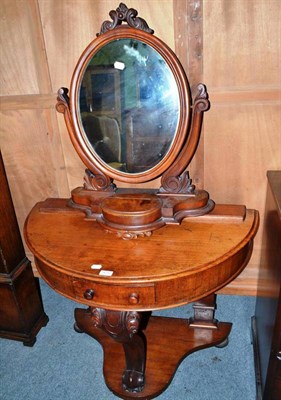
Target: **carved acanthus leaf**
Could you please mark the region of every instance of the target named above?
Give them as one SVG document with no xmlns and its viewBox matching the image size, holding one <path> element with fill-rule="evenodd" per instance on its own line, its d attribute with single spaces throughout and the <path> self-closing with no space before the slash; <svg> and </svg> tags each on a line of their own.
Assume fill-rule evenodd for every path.
<svg viewBox="0 0 281 400">
<path fill-rule="evenodd" d="M 161 192 L 159 193 L 184 193 L 191 194 L 195 191 L 195 187 L 192 183 L 192 181 L 189 176 L 189 172 L 185 171 L 184 173 L 179 176 L 170 176 L 162 182 L 162 186 L 159 191 Z"/>
<path fill-rule="evenodd" d="M 114 29 L 123 22 L 127 22 L 128 25 L 134 28 L 142 30 L 151 34 L 155 31 L 151 30 L 145 20 L 137 16 L 138 14 L 137 10 L 132 8 L 128 9 L 124 3 L 120 3 L 119 7 L 115 10 L 111 10 L 109 14 L 113 22 L 108 21 L 104 21 L 101 27 L 100 33 L 96 34 L 98 36 L 110 30 Z"/>
</svg>

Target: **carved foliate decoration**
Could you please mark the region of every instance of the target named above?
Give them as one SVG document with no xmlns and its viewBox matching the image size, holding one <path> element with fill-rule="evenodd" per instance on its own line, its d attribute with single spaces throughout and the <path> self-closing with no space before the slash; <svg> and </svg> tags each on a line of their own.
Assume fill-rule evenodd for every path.
<svg viewBox="0 0 281 400">
<path fill-rule="evenodd" d="M 147 231 L 141 232 L 143 231 L 134 232 L 130 231 L 126 230 L 128 231 L 120 231 L 116 233 L 118 235 L 116 236 L 125 240 L 137 239 L 139 237 L 148 237 L 152 235 L 152 231 Z M 109 234 L 110 233 L 112 232 L 108 230 Z"/>
<path fill-rule="evenodd" d="M 185 170 L 185 172 L 178 176 L 169 176 L 167 179 L 163 180 L 163 184 L 161 188 L 160 189 L 160 193 L 182 193 L 191 194 L 195 191 L 195 187 L 192 183 L 192 181 L 189 176 L 189 172 Z"/>
<path fill-rule="evenodd" d="M 98 308 L 91 308 L 91 316 L 94 326 L 98 328 L 101 328 L 105 331 L 116 340 L 123 342 L 126 337 L 130 338 L 133 335 L 137 333 L 140 325 L 140 314 L 135 311 L 123 312 L 111 311 Z"/>
<path fill-rule="evenodd" d="M 134 311 L 129 311 L 131 312 L 126 312 L 125 320 L 126 324 L 126 328 L 130 335 L 137 333 L 140 325 L 140 315 L 138 312 Z"/>
<path fill-rule="evenodd" d="M 101 27 L 100 33 L 96 34 L 98 36 L 110 30 L 114 29 L 123 22 L 127 22 L 130 27 L 142 30 L 153 35 L 154 31 L 148 27 L 148 25 L 144 19 L 137 17 L 138 13 L 136 9 L 130 8 L 128 9 L 124 3 L 120 3 L 119 7 L 115 10 L 112 10 L 108 13 L 112 20 L 112 22 L 108 21 L 104 21 Z"/>
</svg>

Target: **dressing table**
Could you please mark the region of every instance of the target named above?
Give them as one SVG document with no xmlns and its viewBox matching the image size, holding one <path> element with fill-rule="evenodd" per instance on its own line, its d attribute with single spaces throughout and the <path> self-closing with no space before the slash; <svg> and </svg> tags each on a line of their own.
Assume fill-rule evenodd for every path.
<svg viewBox="0 0 281 400">
<path fill-rule="evenodd" d="M 200 136 L 203 114 L 209 107 L 207 90 L 203 84 L 198 84 L 196 95 L 191 95 L 187 78 L 178 59 L 168 46 L 153 34 L 152 30 L 134 9 L 128 9 L 122 2 L 117 9 L 110 12 L 111 21 L 105 21 L 97 38 L 90 43 L 80 58 L 74 72 L 69 93 L 65 87 L 58 91 L 57 111 L 63 113 L 72 142 L 78 154 L 87 167 L 83 186 L 73 190 L 70 199 L 49 199 L 35 205 L 25 223 L 25 239 L 34 256 L 38 270 L 47 283 L 59 293 L 88 307 L 75 309 L 75 330 L 88 334 L 100 342 L 104 351 L 104 377 L 109 389 L 122 399 L 148 399 L 156 397 L 167 388 L 182 359 L 190 353 L 210 346 L 226 344 L 231 328 L 231 323 L 216 321 L 215 316 L 215 292 L 233 280 L 247 264 L 251 255 L 254 237 L 258 228 L 258 212 L 239 205 L 215 205 L 205 190 L 196 190 L 186 170 L 195 153 Z M 182 305 L 194 302 L 194 317 L 187 319 L 157 317 L 152 315 L 152 311 Z M 159 189 L 144 189 L 142 185 L 157 178 L 161 181 Z M 116 182 L 126 183 L 128 188 L 118 188 Z"/>
</svg>

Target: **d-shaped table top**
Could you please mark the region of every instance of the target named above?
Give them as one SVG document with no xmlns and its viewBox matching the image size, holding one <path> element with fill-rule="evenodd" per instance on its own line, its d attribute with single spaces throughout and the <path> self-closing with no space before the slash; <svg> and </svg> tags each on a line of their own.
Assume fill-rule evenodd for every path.
<svg viewBox="0 0 281 400">
<path fill-rule="evenodd" d="M 152 236 L 129 240 L 124 240 L 108 232 L 95 221 L 86 218 L 82 211 L 68 207 L 66 199 L 49 199 L 34 206 L 26 222 L 25 229 L 26 242 L 35 256 L 36 265 L 40 273 L 53 289 L 70 298 L 88 305 L 115 310 L 150 310 L 171 307 L 197 300 L 219 289 L 235 278 L 247 264 L 252 251 L 252 240 L 256 233 L 259 219 L 257 210 L 247 210 L 242 206 L 217 205 L 212 213 L 205 216 L 185 219 L 180 225 L 168 225 L 154 232 Z"/>
</svg>

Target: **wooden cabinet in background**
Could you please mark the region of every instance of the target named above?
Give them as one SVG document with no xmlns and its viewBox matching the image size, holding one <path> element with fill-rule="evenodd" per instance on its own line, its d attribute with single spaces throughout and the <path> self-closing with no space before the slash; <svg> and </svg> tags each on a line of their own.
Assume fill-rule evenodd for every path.
<svg viewBox="0 0 281 400">
<path fill-rule="evenodd" d="M 267 173 L 268 179 L 268 184 L 265 215 L 265 225 L 263 236 L 263 250 L 260 269 L 258 287 L 258 295 L 256 303 L 255 317 L 253 319 L 253 329 L 255 340 L 255 353 L 257 385 L 257 400 L 279 400 L 281 397 L 281 289 L 281 186 L 281 171 L 270 171 Z"/>
<path fill-rule="evenodd" d="M 30 261 L 27 259 L 20 234 L 9 188 L 0 152 L 0 186 L 1 190 L 0 201 L 0 286 L 0 337 L 10 339 L 22 341 L 24 345 L 31 346 L 35 343 L 37 334 L 41 327 L 45 326 L 49 320 L 43 309 L 38 279 L 34 278 Z"/>
</svg>

